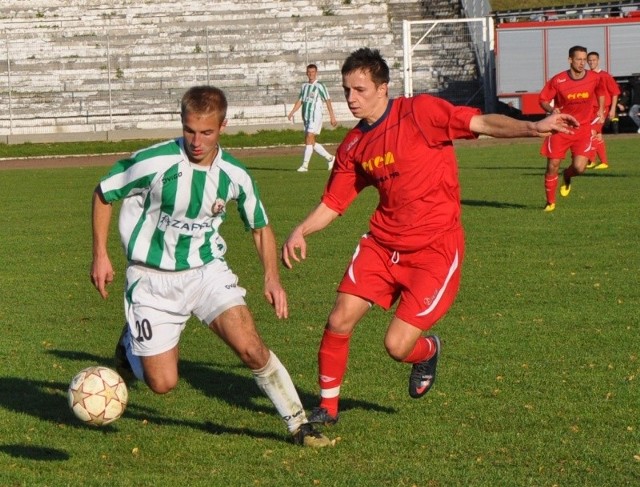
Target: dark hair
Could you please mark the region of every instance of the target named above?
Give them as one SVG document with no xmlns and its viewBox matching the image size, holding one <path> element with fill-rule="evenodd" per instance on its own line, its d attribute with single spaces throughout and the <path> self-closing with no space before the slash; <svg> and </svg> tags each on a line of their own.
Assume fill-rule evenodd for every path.
<svg viewBox="0 0 640 487">
<path fill-rule="evenodd" d="M 313 69 L 318 70 L 317 65 L 312 63 L 313 64 L 308 64 L 306 68 L 307 69 Z"/>
<path fill-rule="evenodd" d="M 577 46 L 574 46 L 569 49 L 569 58 L 573 58 L 576 52 L 582 52 L 587 53 L 587 48 L 579 45 L 575 45 Z"/>
<path fill-rule="evenodd" d="M 592 51 L 588 53 L 587 56 L 588 57 L 593 55 L 599 58 L 600 57 L 598 52 L 594 51 Z"/>
<path fill-rule="evenodd" d="M 188 113 L 203 115 L 215 113 L 219 114 L 219 121 L 222 122 L 226 117 L 228 103 L 224 92 L 219 88 L 211 86 L 195 86 L 186 91 L 182 98 L 181 105 L 181 116 L 183 117 Z"/>
<path fill-rule="evenodd" d="M 385 83 L 389 83 L 390 79 L 389 68 L 386 62 L 380 53 L 378 49 L 360 48 L 349 55 L 344 62 L 341 71 L 343 77 L 355 71 L 359 70 L 370 73 L 372 81 L 378 86 Z"/>
</svg>

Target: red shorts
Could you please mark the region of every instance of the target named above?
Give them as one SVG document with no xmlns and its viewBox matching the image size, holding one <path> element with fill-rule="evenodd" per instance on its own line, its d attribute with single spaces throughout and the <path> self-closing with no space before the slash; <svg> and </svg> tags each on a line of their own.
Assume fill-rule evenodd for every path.
<svg viewBox="0 0 640 487">
<path fill-rule="evenodd" d="M 388 309 L 400 298 L 395 315 L 404 321 L 423 330 L 428 330 L 446 313 L 455 300 L 460 281 L 460 273 L 464 252 L 464 236 L 462 227 L 435 239 L 429 246 L 418 251 L 406 253 L 392 251 L 379 245 L 368 234 L 362 237 L 349 266 L 338 288 L 339 292 L 355 295 Z"/>
<path fill-rule="evenodd" d="M 570 148 L 572 156 L 582 156 L 589 157 L 593 150 L 592 143 L 592 126 L 588 125 L 583 125 L 572 134 L 556 133 L 546 137 L 540 150 L 540 154 L 551 159 L 564 159 L 567 152 Z"/>
</svg>

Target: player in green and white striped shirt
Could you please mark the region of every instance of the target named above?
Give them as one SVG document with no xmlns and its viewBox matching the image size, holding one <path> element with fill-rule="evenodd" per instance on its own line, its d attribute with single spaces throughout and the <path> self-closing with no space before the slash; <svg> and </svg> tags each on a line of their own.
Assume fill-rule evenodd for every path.
<svg viewBox="0 0 640 487">
<path fill-rule="evenodd" d="M 215 87 L 202 86 L 189 89 L 182 98 L 183 136 L 139 151 L 116 163 L 96 188 L 93 198 L 93 258 L 90 278 L 104 299 L 108 295 L 106 287 L 115 277 L 107 248 L 113 201 L 122 201 L 119 219 L 120 237 L 128 260 L 124 297 L 126 324 L 116 348 L 116 365 L 120 373 L 141 379 L 156 393 L 167 393 L 178 384 L 179 339 L 189 317 L 194 315 L 224 340 L 252 371 L 257 384 L 271 400 L 286 424 L 295 444 L 316 447 L 326 446 L 333 443 L 309 424 L 300 400 L 289 374 L 277 357 L 263 342 L 244 299 L 246 293 L 224 259 L 227 246 L 218 229 L 227 216 L 227 203 L 234 200 L 246 229 L 251 230 L 256 248 L 264 269 L 264 295 L 274 308 L 278 318 L 288 318 L 287 296 L 280 283 L 275 238 L 256 185 L 246 168 L 218 146 L 219 137 L 226 124 L 227 101 L 223 92 Z"/>
<path fill-rule="evenodd" d="M 317 73 L 318 69 L 315 64 L 308 64 L 306 72 L 309 81 L 302 85 L 299 96 L 288 116 L 288 120 L 292 120 L 295 112 L 301 107 L 305 133 L 305 148 L 302 165 L 298 168 L 298 172 L 307 172 L 309 163 L 314 150 L 321 156 L 327 160 L 329 170 L 332 169 L 335 158 L 329 154 L 323 146 L 316 142 L 316 136 L 321 133 L 323 121 L 323 102 L 326 103 L 330 118 L 330 122 L 333 127 L 337 126 L 337 121 L 335 117 L 329 93 L 325 85 L 317 79 Z"/>
</svg>

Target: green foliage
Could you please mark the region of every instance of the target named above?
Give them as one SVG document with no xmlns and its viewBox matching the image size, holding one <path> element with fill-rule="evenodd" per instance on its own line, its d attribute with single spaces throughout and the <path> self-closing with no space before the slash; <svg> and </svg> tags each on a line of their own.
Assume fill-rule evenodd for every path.
<svg viewBox="0 0 640 487">
<path fill-rule="evenodd" d="M 434 328 L 444 341 L 438 379 L 433 391 L 418 402 L 406 393 L 409 368 L 386 357 L 382 339 L 391 314 L 374 308 L 355 331 L 342 400 L 341 421 L 327 433 L 339 439 L 337 447 L 314 452 L 288 444 L 284 425 L 235 356 L 194 319 L 183 334 L 180 387 L 166 396 L 157 396 L 141 385 L 132 386 L 126 415 L 111 426 L 99 430 L 81 425 L 68 409 L 64 392 L 76 371 L 93 364 L 109 364 L 123 322 L 122 299 L 124 264 L 114 222 L 110 247 L 117 272 L 108 301 L 103 301 L 89 283 L 88 270 L 91 257 L 90 196 L 96 181 L 108 168 L 3 170 L 0 177 L 1 235 L 0 370 L 0 485 L 247 486 L 534 486 L 637 485 L 640 481 L 638 405 L 640 368 L 638 359 L 640 288 L 638 197 L 637 139 L 621 136 L 607 138 L 611 164 L 608 171 L 591 171 L 575 180 L 571 197 L 559 199 L 555 213 L 542 213 L 544 165 L 537 142 L 498 145 L 462 144 L 458 147 L 467 248 L 460 296 L 448 315 Z M 245 289 L 263 338 L 288 367 L 307 408 L 317 404 L 316 353 L 326 316 L 333 303 L 335 288 L 376 203 L 375 191 L 366 190 L 344 216 L 323 232 L 308 237 L 308 260 L 281 275 L 289 294 L 290 318 L 279 323 L 261 296 L 262 273 L 250 237 L 233 214 L 222 228 L 230 249 L 227 257 Z M 245 160 L 258 182 L 280 242 L 317 202 L 328 175 L 321 160 L 314 157 L 309 174 L 295 173 L 300 156 Z"/>
</svg>

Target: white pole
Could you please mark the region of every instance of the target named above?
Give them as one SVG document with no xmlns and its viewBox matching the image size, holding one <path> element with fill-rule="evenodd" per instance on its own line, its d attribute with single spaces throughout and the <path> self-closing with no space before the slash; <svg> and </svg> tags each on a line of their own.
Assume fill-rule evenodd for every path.
<svg viewBox="0 0 640 487">
<path fill-rule="evenodd" d="M 403 63 L 404 85 L 404 96 L 409 97 L 413 96 L 412 73 L 412 62 L 411 33 L 411 25 L 409 21 L 403 19 Z"/>
<path fill-rule="evenodd" d="M 109 104 L 108 102 L 109 110 L 109 117 L 110 127 L 113 131 L 112 108 L 112 98 L 111 77 L 111 73 L 110 50 L 110 40 L 109 33 L 107 33 L 107 56 L 108 78 L 108 92 Z"/>
<path fill-rule="evenodd" d="M 209 42 L 208 31 L 208 27 L 205 27 L 205 38 L 206 48 L 207 76 L 207 85 L 210 85 L 210 61 Z"/>
<path fill-rule="evenodd" d="M 9 39 L 9 35 L 5 29 L 6 48 L 7 56 L 7 66 L 8 92 L 9 114 L 9 133 L 12 134 L 13 125 L 12 106 L 12 84 L 11 75 L 10 56 Z"/>
</svg>

